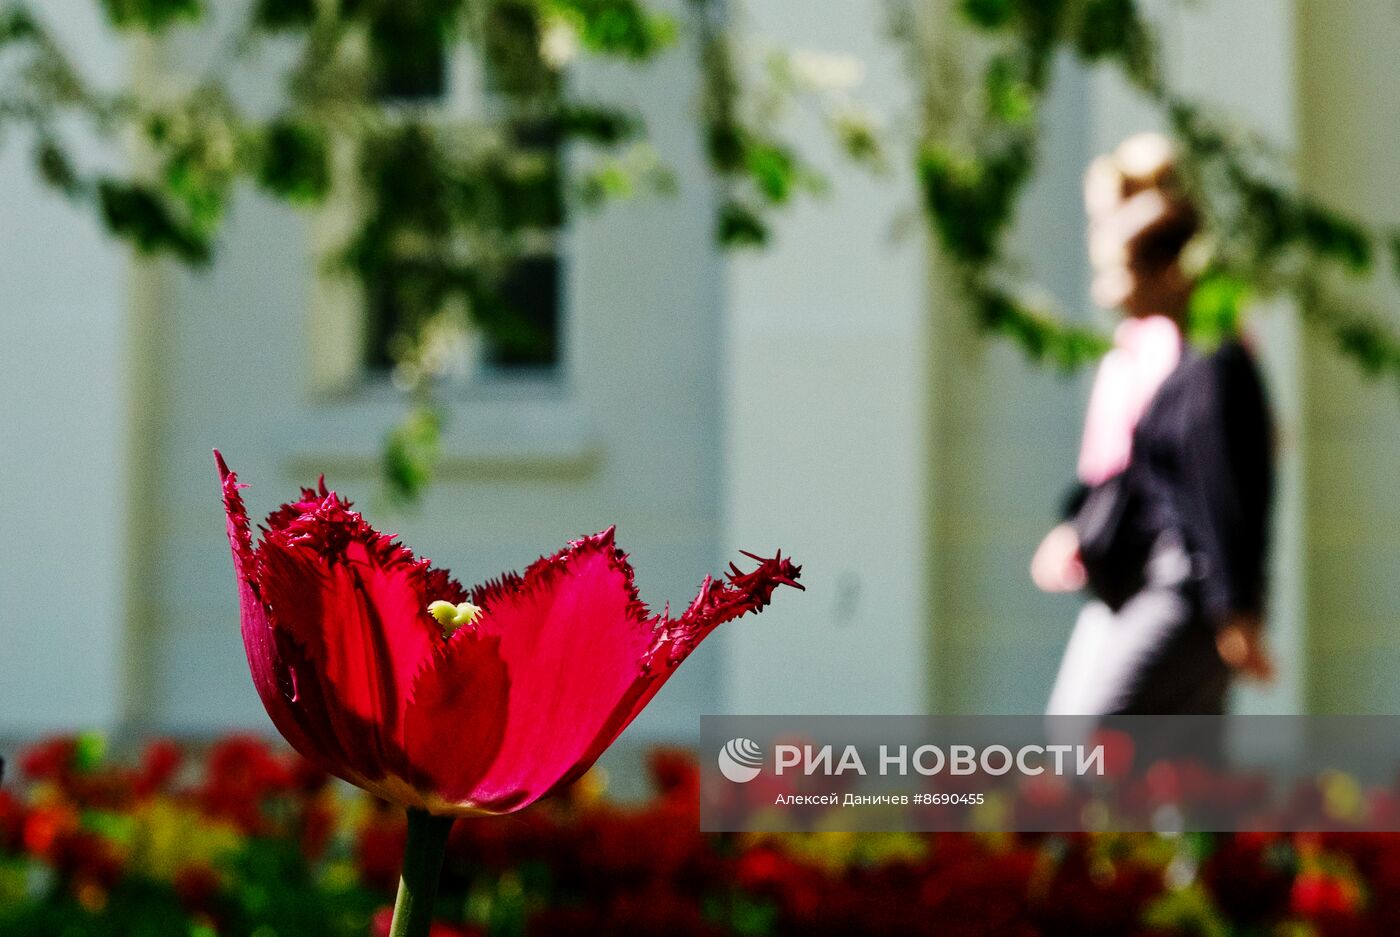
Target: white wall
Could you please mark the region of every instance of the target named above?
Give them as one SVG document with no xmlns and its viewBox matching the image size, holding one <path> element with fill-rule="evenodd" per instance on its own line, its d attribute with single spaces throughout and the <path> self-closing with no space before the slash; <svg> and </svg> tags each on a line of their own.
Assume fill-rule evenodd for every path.
<svg viewBox="0 0 1400 937">
<path fill-rule="evenodd" d="M 1395 614 L 1400 603 L 1400 399 L 1393 380 L 1369 381 L 1337 353 L 1331 337 L 1309 331 L 1303 368 L 1302 404 L 1307 432 L 1305 459 L 1307 512 L 1306 525 L 1308 700 L 1313 708 L 1330 713 L 1400 713 L 1400 683 L 1395 679 L 1400 643 Z M 1392 230 L 1400 220 L 1400 180 L 1395 169 L 1400 143 L 1400 98 L 1393 91 L 1400 79 L 1400 11 L 1384 0 L 1359 0 L 1346 4 L 1307 0 L 1298 3 L 1298 76 L 1301 140 L 1299 173 L 1308 192 L 1368 223 Z M 1359 298 L 1395 329 L 1400 296 L 1389 258 L 1381 254 L 1377 281 L 1357 291 Z"/>
<path fill-rule="evenodd" d="M 929 344 L 925 294 L 926 248 L 916 211 L 916 193 L 904 153 L 892 154 L 897 168 L 890 179 L 875 180 L 834 160 L 826 136 L 815 120 L 796 119 L 782 130 L 819 158 L 834 180 L 830 197 L 796 206 L 779 218 L 770 250 L 734 258 L 727 267 L 724 344 L 726 545 L 766 551 L 781 547 L 802 563 L 807 593 L 785 596 L 760 618 L 729 630 L 725 710 L 732 713 L 923 712 L 928 695 L 927 542 Z M 910 90 L 898 50 L 885 36 L 883 4 L 872 0 L 831 5 L 816 17 L 804 0 L 769 0 L 747 6 L 743 22 L 754 41 L 858 56 L 868 69 L 858 94 L 892 121 L 907 116 Z"/>
<path fill-rule="evenodd" d="M 976 330 L 959 296 L 950 288 L 928 312 L 937 324 L 938 381 L 933 399 L 938 432 L 932 448 L 936 463 L 935 604 L 929 625 L 935 642 L 933 668 L 939 688 L 932 703 L 937 711 L 965 713 L 1041 713 L 1080 600 L 1040 593 L 1029 580 L 1029 559 L 1040 538 L 1057 520 L 1062 498 L 1072 482 L 1088 374 L 1068 375 L 1027 361 L 1020 349 Z M 1058 62 L 1042 118 L 1044 133 L 1036 175 L 1023 200 L 1008 250 L 1067 313 L 1081 321 L 1095 321 L 1089 298 L 1081 187 L 1082 170 L 1092 154 L 1089 75 L 1067 57 Z"/>
<path fill-rule="evenodd" d="M 0 142 L 0 272 L 0 737 L 82 725 L 112 725 L 120 716 L 126 586 L 125 576 L 129 399 L 125 367 L 128 337 L 124 288 L 125 251 L 108 240 L 89 211 L 79 211 L 35 180 L 27 137 L 13 133 Z M 119 80 L 127 68 L 122 49 L 104 33 L 96 5 L 79 0 L 46 3 L 47 22 L 93 80 Z M 73 153 L 84 162 L 113 159 L 89 138 L 75 131 Z"/>
</svg>

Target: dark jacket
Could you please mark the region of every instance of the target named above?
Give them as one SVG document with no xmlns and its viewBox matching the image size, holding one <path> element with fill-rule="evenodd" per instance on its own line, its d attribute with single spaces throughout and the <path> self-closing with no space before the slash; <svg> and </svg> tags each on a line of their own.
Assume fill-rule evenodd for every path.
<svg viewBox="0 0 1400 937">
<path fill-rule="evenodd" d="M 1092 590 L 1115 610 L 1140 587 L 1151 549 L 1165 531 L 1177 533 L 1191 557 L 1195 596 L 1207 621 L 1218 628 L 1233 614 L 1263 612 L 1273 481 L 1273 428 L 1260 375 L 1250 352 L 1233 340 L 1206 354 L 1185 348 L 1180 364 L 1160 387 L 1135 430 L 1130 464 L 1119 476 L 1094 489 L 1080 488 L 1070 501 L 1070 515 L 1080 534 L 1082 555 Z"/>
</svg>

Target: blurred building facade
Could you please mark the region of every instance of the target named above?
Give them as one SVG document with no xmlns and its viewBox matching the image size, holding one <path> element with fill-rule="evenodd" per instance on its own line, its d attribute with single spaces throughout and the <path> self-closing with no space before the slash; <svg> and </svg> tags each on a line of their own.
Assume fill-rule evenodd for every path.
<svg viewBox="0 0 1400 937">
<path fill-rule="evenodd" d="M 647 601 L 683 603 L 740 548 L 789 551 L 803 563 L 808 591 L 756 620 L 733 624 L 694 657 L 633 730 L 634 738 L 689 738 L 706 712 L 1036 712 L 1042 706 L 1073 617 L 1074 601 L 1035 593 L 1025 567 L 1071 473 L 1087 383 L 1026 366 L 1015 351 L 976 337 L 922 235 L 914 179 L 903 166 L 876 180 L 840 165 L 816 121 L 791 128 L 831 170 L 833 193 L 785 213 L 765 253 L 722 256 L 711 243 L 714 198 L 690 112 L 697 94 L 691 61 L 673 54 L 645 71 L 587 69 L 574 80 L 640 109 L 680 184 L 676 197 L 626 203 L 574 221 L 564 243 L 562 359 L 554 375 L 479 376 L 453 396 L 441 475 L 418 510 L 397 514 L 375 503 L 375 457 L 402 406 L 382 380 L 333 385 L 348 315 L 318 263 L 325 222 L 246 192 L 238 200 L 209 271 L 140 262 L 32 180 L 23 146 L 0 151 L 0 281 L 5 299 L 0 496 L 0 737 L 80 726 L 203 732 L 267 725 L 245 669 L 211 450 L 218 445 L 246 482 L 258 516 L 322 472 L 384 527 L 469 582 L 521 566 L 571 537 L 616 523 Z M 1257 326 L 1280 421 L 1283 483 L 1272 609 L 1284 678 L 1242 702 L 1253 709 L 1386 712 L 1400 705 L 1400 635 L 1388 623 L 1400 610 L 1400 525 L 1395 525 L 1400 407 L 1392 390 L 1367 383 L 1280 308 L 1260 311 Z M 1168 75 L 1183 92 L 1231 107 L 1297 160 L 1307 189 L 1372 222 L 1400 218 L 1400 183 L 1389 164 L 1400 130 L 1400 99 L 1377 92 L 1399 68 L 1400 16 L 1384 4 L 1216 0 L 1162 8 Z M 1064 62 L 1057 82 L 1039 178 L 1019 224 L 1019 252 L 1066 305 L 1088 305 L 1078 177 L 1089 158 L 1130 132 L 1159 124 L 1111 77 Z M 802 0 L 751 3 L 746 25 L 760 40 L 855 55 L 866 64 L 861 96 L 893 121 L 909 118 L 912 89 L 878 0 L 839 4 L 815 18 Z M 62 0 L 53 15 L 93 75 L 126 75 L 141 63 L 80 0 Z M 199 57 L 198 37 L 163 54 Z"/>
</svg>

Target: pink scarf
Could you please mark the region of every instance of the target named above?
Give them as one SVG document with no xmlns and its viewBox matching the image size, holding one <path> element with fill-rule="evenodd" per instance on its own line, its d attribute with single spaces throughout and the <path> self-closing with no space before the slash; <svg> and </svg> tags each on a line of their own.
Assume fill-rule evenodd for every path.
<svg viewBox="0 0 1400 937">
<path fill-rule="evenodd" d="M 1156 392 L 1178 363 L 1181 353 L 1181 335 L 1176 323 L 1164 316 L 1124 319 L 1114 331 L 1114 347 L 1105 356 L 1098 368 L 1088 408 L 1078 466 L 1079 479 L 1090 486 L 1102 483 L 1126 469 L 1131 455 L 1133 432 Z"/>
</svg>

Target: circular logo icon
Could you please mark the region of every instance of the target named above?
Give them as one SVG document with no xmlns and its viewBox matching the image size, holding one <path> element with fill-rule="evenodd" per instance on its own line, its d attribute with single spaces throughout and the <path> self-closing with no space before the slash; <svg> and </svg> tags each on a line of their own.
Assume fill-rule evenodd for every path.
<svg viewBox="0 0 1400 937">
<path fill-rule="evenodd" d="M 723 746 L 718 755 L 718 764 L 721 772 L 728 780 L 738 783 L 745 783 L 757 777 L 762 768 L 762 750 L 756 742 L 746 738 L 737 738 L 731 740 Z"/>
</svg>

